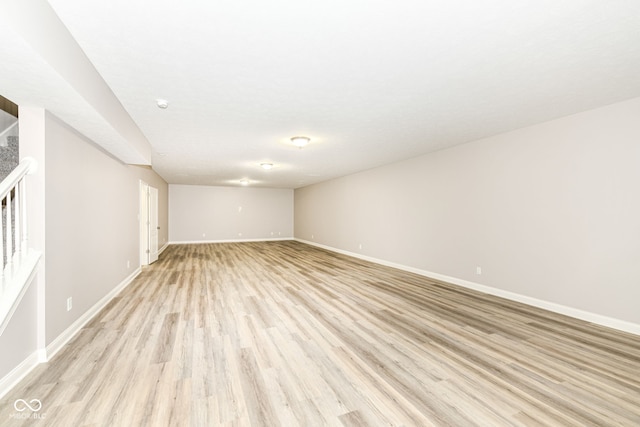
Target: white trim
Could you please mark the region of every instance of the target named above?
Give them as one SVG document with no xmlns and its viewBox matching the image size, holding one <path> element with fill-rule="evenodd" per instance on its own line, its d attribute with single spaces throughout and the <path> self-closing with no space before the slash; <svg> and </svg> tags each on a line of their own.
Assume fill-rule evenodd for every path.
<svg viewBox="0 0 640 427">
<path fill-rule="evenodd" d="M 0 399 L 2 398 L 17 385 L 20 381 L 36 367 L 39 365 L 40 361 L 39 356 L 39 352 L 35 351 L 24 360 L 10 372 L 2 378 L 0 378 Z"/>
<path fill-rule="evenodd" d="M 138 268 L 111 291 L 100 300 L 71 325 L 50 344 L 45 349 L 39 349 L 34 352 L 10 372 L 2 378 L 0 378 L 0 398 L 10 391 L 20 381 L 36 367 L 41 363 L 46 363 L 60 350 L 90 321 L 116 296 L 130 284 L 142 272 L 141 268 Z"/>
<path fill-rule="evenodd" d="M 296 238 L 293 239 L 297 241 L 338 253 L 406 271 L 473 290 L 529 305 L 603 326 L 638 335 L 640 335 L 640 324 L 630 322 L 602 315 L 547 301 L 480 284 L 473 282 L 420 269 L 372 257 L 331 247 L 314 242 Z"/>
<path fill-rule="evenodd" d="M 44 357 L 47 362 L 49 360 L 61 349 L 90 321 L 115 297 L 130 284 L 142 271 L 140 267 L 126 278 L 117 286 L 88 310 L 62 333 L 46 347 Z"/>
<path fill-rule="evenodd" d="M 159 249 L 158 254 L 159 255 L 163 253 L 169 245 L 169 242 L 167 242 Z"/>
<path fill-rule="evenodd" d="M 297 240 L 292 237 L 280 237 L 276 238 L 266 238 L 244 239 L 238 239 L 216 240 L 208 240 L 186 241 L 172 241 L 168 243 L 168 245 L 183 244 L 198 244 L 221 243 L 230 243 L 253 242 L 278 241 Z"/>
<path fill-rule="evenodd" d="M 2 199 L 17 186 L 18 183 L 27 175 L 35 174 L 38 164 L 36 160 L 30 157 L 25 157 L 20 162 L 16 168 L 5 178 L 0 183 L 0 199 Z"/>
<path fill-rule="evenodd" d="M 138 220 L 139 230 L 139 265 L 144 266 L 149 265 L 148 258 L 148 229 L 147 225 L 148 209 L 147 197 L 149 185 L 144 180 L 139 180 Z"/>
<path fill-rule="evenodd" d="M 5 272 L 6 276 L 0 280 L 6 280 L 5 285 L 10 291 L 0 295 L 2 299 L 0 302 L 0 337 L 8 325 L 12 317 L 27 291 L 33 282 L 38 271 L 42 253 L 31 249 L 29 249 L 23 259 L 20 260 L 18 270 L 15 272 L 9 271 Z"/>
</svg>

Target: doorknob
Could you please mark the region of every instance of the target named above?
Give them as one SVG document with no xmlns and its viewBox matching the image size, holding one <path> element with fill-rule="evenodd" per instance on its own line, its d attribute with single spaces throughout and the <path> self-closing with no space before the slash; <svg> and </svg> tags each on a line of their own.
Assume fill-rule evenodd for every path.
<svg viewBox="0 0 640 427">
<path fill-rule="evenodd" d="M 157 228 L 159 231 L 161 227 L 159 226 L 157 226 Z"/>
</svg>

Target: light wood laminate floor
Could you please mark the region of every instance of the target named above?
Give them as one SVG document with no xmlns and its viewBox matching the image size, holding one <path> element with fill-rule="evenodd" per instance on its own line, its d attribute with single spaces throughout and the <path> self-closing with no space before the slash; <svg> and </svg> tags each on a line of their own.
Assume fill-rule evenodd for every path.
<svg viewBox="0 0 640 427">
<path fill-rule="evenodd" d="M 172 245 L 47 364 L 40 365 L 0 402 L 0 425 L 111 426 L 431 426 L 497 426 L 640 425 L 640 338 L 433 280 L 290 241 L 276 242 Z M 42 401 L 41 419 L 17 419 L 14 404 L 17 399 Z"/>
</svg>

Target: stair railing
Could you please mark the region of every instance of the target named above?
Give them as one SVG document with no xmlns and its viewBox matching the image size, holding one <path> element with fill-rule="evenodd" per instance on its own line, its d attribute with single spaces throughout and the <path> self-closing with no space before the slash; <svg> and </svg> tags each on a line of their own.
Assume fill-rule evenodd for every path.
<svg viewBox="0 0 640 427">
<path fill-rule="evenodd" d="M 0 198 L 3 220 L 0 226 L 0 238 L 2 242 L 0 249 L 0 332 L 1 335 L 8 320 L 24 293 L 25 288 L 28 283 L 24 283 L 30 276 L 24 274 L 25 269 L 35 269 L 34 259 L 36 263 L 39 257 L 34 258 L 28 246 L 28 231 L 26 193 L 26 186 L 25 179 L 26 175 L 34 173 L 37 167 L 37 163 L 34 159 L 26 157 L 19 164 L 0 184 Z"/>
</svg>

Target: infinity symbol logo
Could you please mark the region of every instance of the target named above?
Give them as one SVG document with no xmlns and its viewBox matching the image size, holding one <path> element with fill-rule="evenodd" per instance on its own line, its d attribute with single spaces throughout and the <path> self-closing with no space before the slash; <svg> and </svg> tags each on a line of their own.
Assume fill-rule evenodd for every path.
<svg viewBox="0 0 640 427">
<path fill-rule="evenodd" d="M 26 410 L 27 408 L 33 412 L 39 411 L 42 407 L 41 401 L 37 399 L 33 399 L 28 402 L 22 399 L 17 399 L 14 403 L 14 407 L 16 411 L 22 412 Z"/>
</svg>

